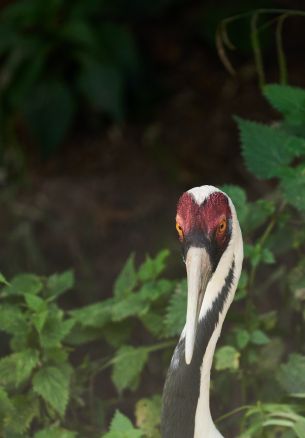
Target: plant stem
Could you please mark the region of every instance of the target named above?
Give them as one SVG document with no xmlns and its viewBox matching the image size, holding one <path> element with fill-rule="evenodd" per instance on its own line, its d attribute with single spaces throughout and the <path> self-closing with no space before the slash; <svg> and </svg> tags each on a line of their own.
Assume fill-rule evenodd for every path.
<svg viewBox="0 0 305 438">
<path fill-rule="evenodd" d="M 282 84 L 287 84 L 288 79 L 287 64 L 285 54 L 283 47 L 283 26 L 285 19 L 291 15 L 289 14 L 284 14 L 279 17 L 277 24 L 276 31 L 276 42 L 278 61 L 279 66 L 280 82 Z"/>
<path fill-rule="evenodd" d="M 149 353 L 168 348 L 174 346 L 176 341 L 172 340 L 170 341 L 166 341 L 158 344 L 154 344 L 149 346 L 139 347 L 140 348 L 145 351 L 149 354 Z M 116 363 L 118 359 L 116 355 L 103 364 L 97 371 L 97 373 L 103 371 L 111 366 Z M 120 360 L 122 357 L 124 356 L 120 356 Z"/>
<path fill-rule="evenodd" d="M 221 422 L 226 419 L 232 416 L 237 414 L 238 413 L 248 409 L 252 407 L 252 405 L 245 405 L 240 407 L 239 407 L 217 418 L 215 421 L 217 423 Z"/>
<path fill-rule="evenodd" d="M 257 23 L 259 18 L 259 13 L 257 12 L 252 15 L 251 20 L 251 41 L 257 72 L 259 80 L 259 84 L 261 88 L 265 85 L 266 80 L 265 79 L 265 74 L 263 64 L 263 60 L 260 46 L 257 27 Z"/>
</svg>

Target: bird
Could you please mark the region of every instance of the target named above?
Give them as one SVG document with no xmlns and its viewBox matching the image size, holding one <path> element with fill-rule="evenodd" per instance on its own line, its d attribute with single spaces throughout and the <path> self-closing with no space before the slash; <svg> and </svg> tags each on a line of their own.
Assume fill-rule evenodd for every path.
<svg viewBox="0 0 305 438">
<path fill-rule="evenodd" d="M 162 438 L 223 438 L 212 420 L 209 397 L 211 368 L 215 349 L 228 310 L 233 300 L 241 272 L 243 259 L 243 239 L 235 208 L 229 196 L 218 188 L 208 184 L 188 190 L 182 194 L 177 204 L 176 227 L 181 244 L 183 259 L 186 265 L 187 281 L 187 299 L 186 322 L 172 357 L 165 381 L 162 399 L 161 430 Z"/>
</svg>

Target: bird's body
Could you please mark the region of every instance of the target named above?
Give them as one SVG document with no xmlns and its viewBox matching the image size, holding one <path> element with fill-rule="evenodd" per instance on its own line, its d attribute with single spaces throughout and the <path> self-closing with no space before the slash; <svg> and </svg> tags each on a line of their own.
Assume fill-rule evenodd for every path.
<svg viewBox="0 0 305 438">
<path fill-rule="evenodd" d="M 211 186 L 203 186 L 191 190 L 183 194 L 179 201 L 177 211 L 177 228 L 182 246 L 187 270 L 188 286 L 188 299 L 186 325 L 174 352 L 166 380 L 163 395 L 162 424 L 161 423 L 162 438 L 222 438 L 215 426 L 211 416 L 209 404 L 210 374 L 215 349 L 227 311 L 234 297 L 242 266 L 243 252 L 242 236 L 234 207 L 231 200 L 222 192 Z"/>
</svg>

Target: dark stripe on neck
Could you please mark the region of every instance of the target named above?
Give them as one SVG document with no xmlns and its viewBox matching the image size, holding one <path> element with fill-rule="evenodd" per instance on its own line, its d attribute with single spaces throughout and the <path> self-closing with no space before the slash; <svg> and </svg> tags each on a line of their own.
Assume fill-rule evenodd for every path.
<svg viewBox="0 0 305 438">
<path fill-rule="evenodd" d="M 179 361 L 177 367 L 170 366 L 167 375 L 163 393 L 163 402 L 161 424 L 161 428 L 162 438 L 193 438 L 195 426 L 195 416 L 200 390 L 200 369 L 206 349 L 217 324 L 219 321 L 219 316 L 222 311 L 230 289 L 234 276 L 235 263 L 233 258 L 232 264 L 221 291 L 213 302 L 212 306 L 200 322 L 198 326 L 192 361 L 188 366 L 185 362 L 185 339 L 180 340 L 175 350 L 173 357 Z"/>
</svg>

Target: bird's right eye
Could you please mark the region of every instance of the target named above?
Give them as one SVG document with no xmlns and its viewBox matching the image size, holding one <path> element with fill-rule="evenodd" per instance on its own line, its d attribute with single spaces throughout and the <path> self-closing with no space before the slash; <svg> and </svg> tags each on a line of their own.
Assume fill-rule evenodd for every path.
<svg viewBox="0 0 305 438">
<path fill-rule="evenodd" d="M 183 239 L 184 236 L 182 227 L 181 227 L 179 223 L 177 221 L 176 225 L 176 229 L 178 233 L 180 239 Z"/>
</svg>

